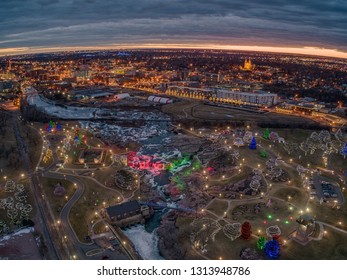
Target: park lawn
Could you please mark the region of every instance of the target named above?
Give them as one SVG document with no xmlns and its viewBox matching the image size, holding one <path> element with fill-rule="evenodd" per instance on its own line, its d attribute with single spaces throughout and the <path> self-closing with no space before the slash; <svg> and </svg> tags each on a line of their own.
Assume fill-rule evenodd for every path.
<svg viewBox="0 0 347 280">
<path fill-rule="evenodd" d="M 94 173 L 94 178 L 103 184 L 108 186 L 109 184 L 114 183 L 114 176 L 117 170 L 121 169 L 113 166 L 110 167 L 106 167 L 98 169 L 100 170 L 95 170 Z"/>
<path fill-rule="evenodd" d="M 271 128 L 270 131 L 273 131 L 278 133 L 281 138 L 282 136 L 285 140 L 286 141 L 291 141 L 295 142 L 300 143 L 304 141 L 311 135 L 314 130 L 301 129 L 295 128 Z"/>
<path fill-rule="evenodd" d="M 288 201 L 302 208 L 305 204 L 308 198 L 308 194 L 306 190 L 288 186 L 284 187 L 280 187 L 276 190 L 273 192 L 272 196 L 281 199 Z M 287 198 L 290 196 L 290 199 Z"/>
<path fill-rule="evenodd" d="M 250 240 L 243 240 L 239 238 L 232 240 L 224 234 L 223 229 L 222 229 L 215 235 L 215 241 L 209 240 L 209 241 L 206 247 L 207 251 L 206 256 L 211 259 L 216 260 L 221 259 L 219 258 L 231 260 L 240 259 L 240 251 L 245 248 L 252 248 L 256 249 L 257 238 L 252 236 Z"/>
<path fill-rule="evenodd" d="M 346 172 L 347 170 L 347 156 L 344 160 L 344 157 L 340 154 L 331 154 L 330 159 L 330 167 L 334 169 L 334 170 L 338 170 L 342 172 Z"/>
<path fill-rule="evenodd" d="M 230 183 L 236 183 L 251 176 L 252 175 L 252 171 L 253 169 L 248 166 L 244 166 L 240 169 L 243 171 L 239 172 L 236 168 L 234 175 L 233 175 L 229 178 L 224 179 L 226 180 L 221 180 L 219 176 L 219 178 L 215 178 L 209 179 L 208 183 L 211 185 L 222 185 L 220 186 L 226 185 Z"/>
<path fill-rule="evenodd" d="M 230 223 L 236 223 L 238 222 L 242 224 L 243 222 L 248 221 L 251 223 L 253 233 L 265 233 L 266 227 L 277 225 L 281 230 L 283 235 L 285 236 L 291 232 L 295 227 L 295 223 L 294 218 L 296 218 L 298 213 L 297 209 L 293 208 L 293 210 L 289 210 L 289 204 L 279 200 L 273 199 L 273 203 L 271 208 L 269 208 L 262 206 L 258 214 L 253 211 L 255 203 L 248 203 L 246 202 L 242 204 L 249 208 L 246 210 L 241 210 L 240 205 L 228 211 L 227 217 Z M 232 215 L 237 212 L 243 212 L 243 214 L 237 215 Z M 280 208 L 277 210 L 273 209 L 276 207 Z"/>
<path fill-rule="evenodd" d="M 59 179 L 44 177 L 40 177 L 40 181 L 43 187 L 43 188 L 45 195 L 48 200 L 53 211 L 54 216 L 58 219 L 61 211 L 61 210 L 74 193 L 75 191 L 75 187 L 73 183 L 69 181 L 63 179 Z M 61 183 L 61 185 L 65 188 L 66 192 L 65 196 L 59 197 L 54 195 L 54 190 L 55 186 L 59 183 Z"/>
<path fill-rule="evenodd" d="M 228 203 L 227 201 L 223 201 L 216 199 L 214 199 L 211 204 L 207 207 L 207 211 L 208 210 L 214 213 L 218 216 L 223 216 L 224 214 L 228 209 Z"/>
<path fill-rule="evenodd" d="M 248 148 L 248 146 L 243 147 L 239 149 L 240 155 L 240 159 L 239 157 L 238 163 L 242 163 L 242 165 L 246 165 L 253 169 L 253 168 L 257 168 L 264 169 L 266 161 L 269 159 L 269 156 L 265 157 L 261 157 L 261 153 L 263 149 L 259 147 L 259 144 L 256 150 L 252 150 Z M 265 150 L 269 155 L 268 149 L 265 145 Z M 260 164 L 260 167 L 258 167 L 258 164 Z M 245 159 L 243 162 L 243 158 Z"/>
<path fill-rule="evenodd" d="M 118 194 L 115 190 L 114 192 L 108 189 L 103 188 L 92 180 L 85 178 L 79 178 L 85 185 L 85 190 L 82 196 L 76 203 L 72 208 L 69 216 L 70 222 L 77 236 L 82 243 L 85 237 L 90 234 L 90 229 L 91 221 L 100 218 L 100 216 L 95 216 L 95 212 L 99 212 L 103 206 L 103 202 L 105 202 L 106 206 L 115 204 L 121 202 L 121 198 L 118 200 Z"/>
<path fill-rule="evenodd" d="M 93 230 L 94 234 L 99 234 L 107 232 L 109 230 L 106 227 L 106 226 L 103 221 L 101 221 L 97 222 L 95 225 L 94 223 Z"/>
</svg>

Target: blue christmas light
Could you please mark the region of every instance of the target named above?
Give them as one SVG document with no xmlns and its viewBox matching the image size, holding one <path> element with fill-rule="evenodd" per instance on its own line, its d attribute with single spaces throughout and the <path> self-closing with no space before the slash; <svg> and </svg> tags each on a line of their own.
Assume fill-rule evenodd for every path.
<svg viewBox="0 0 347 280">
<path fill-rule="evenodd" d="M 255 137 L 253 137 L 250 144 L 249 143 L 249 148 L 252 149 L 256 149 L 257 145 Z"/>
<path fill-rule="evenodd" d="M 278 258 L 280 249 L 279 243 L 275 240 L 270 240 L 272 241 L 268 241 L 265 246 L 265 250 L 266 254 L 269 258 L 274 259 Z"/>
<path fill-rule="evenodd" d="M 342 150 L 343 155 L 345 155 L 346 157 L 347 153 L 347 143 L 345 143 L 344 148 Z"/>
</svg>

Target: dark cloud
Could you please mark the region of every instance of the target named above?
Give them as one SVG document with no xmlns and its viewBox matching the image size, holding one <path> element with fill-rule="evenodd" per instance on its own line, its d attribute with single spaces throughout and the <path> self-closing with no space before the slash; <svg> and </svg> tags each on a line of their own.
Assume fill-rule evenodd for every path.
<svg viewBox="0 0 347 280">
<path fill-rule="evenodd" d="M 347 1 L 341 0 L 334 1 L 312 0 L 293 1 L 277 0 L 207 0 L 52 0 L 1 0 L 0 17 L 0 48 L 40 47 L 98 45 L 127 43 L 196 42 L 205 42 L 227 44 L 243 44 L 285 46 L 313 46 L 335 48 L 347 51 Z"/>
</svg>

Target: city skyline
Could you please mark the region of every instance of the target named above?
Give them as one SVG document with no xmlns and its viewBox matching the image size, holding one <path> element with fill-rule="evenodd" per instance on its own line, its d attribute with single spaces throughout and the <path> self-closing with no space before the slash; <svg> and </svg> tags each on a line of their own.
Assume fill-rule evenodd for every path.
<svg viewBox="0 0 347 280">
<path fill-rule="evenodd" d="M 347 58 L 347 36 L 345 28 L 347 21 L 345 16 L 347 4 L 342 1 L 302 1 L 298 3 L 291 1 L 267 1 L 260 3 L 253 1 L 227 1 L 223 0 L 205 1 L 169 1 L 146 0 L 136 4 L 132 1 L 104 1 L 100 2 L 89 0 L 64 1 L 60 0 L 40 0 L 27 2 L 19 0 L 3 2 L 0 16 L 3 27 L 0 32 L 0 55 L 47 52 L 68 50 L 134 48 L 196 48 L 261 51 L 306 54 Z"/>
</svg>

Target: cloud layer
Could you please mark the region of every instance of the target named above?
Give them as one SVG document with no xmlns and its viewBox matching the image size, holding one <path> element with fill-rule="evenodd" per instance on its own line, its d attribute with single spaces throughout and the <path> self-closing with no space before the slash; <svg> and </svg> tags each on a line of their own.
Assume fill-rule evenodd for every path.
<svg viewBox="0 0 347 280">
<path fill-rule="evenodd" d="M 172 44 L 176 43 L 197 44 L 204 43 L 226 45 L 255 45 L 285 47 L 300 47 L 309 46 L 331 48 L 347 51 L 347 1 L 341 0 L 333 1 L 313 0 L 289 1 L 281 0 L 207 0 L 88 0 L 2 0 L 0 11 L 0 50 L 22 48 L 34 49 L 56 47 L 121 45 L 122 44 Z"/>
</svg>

